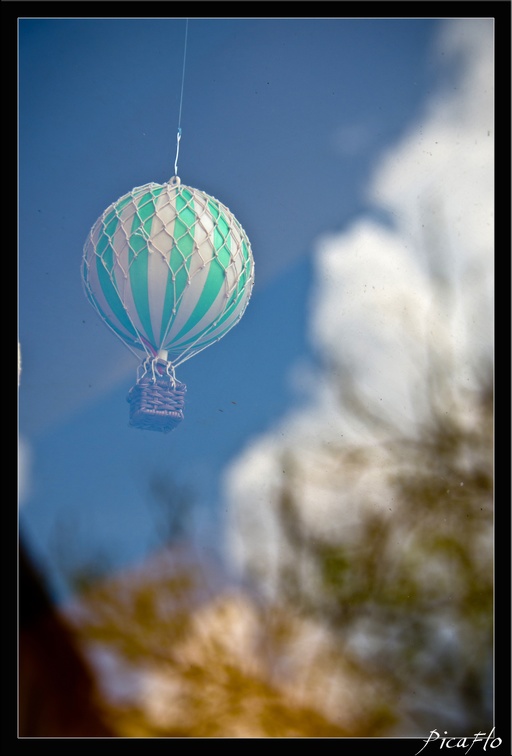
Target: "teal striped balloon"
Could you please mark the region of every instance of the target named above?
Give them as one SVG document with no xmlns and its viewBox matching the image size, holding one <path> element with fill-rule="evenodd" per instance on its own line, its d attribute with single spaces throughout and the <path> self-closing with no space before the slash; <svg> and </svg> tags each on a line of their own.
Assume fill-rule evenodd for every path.
<svg viewBox="0 0 512 756">
<path fill-rule="evenodd" d="M 220 339 L 239 322 L 249 302 L 254 282 L 254 263 L 250 243 L 243 228 L 228 208 L 216 199 L 202 191 L 181 184 L 178 176 L 163 184 L 151 183 L 135 188 L 108 207 L 92 227 L 84 247 L 82 270 L 82 280 L 87 297 L 104 321 L 130 349 L 144 352 L 151 359 L 160 358 L 175 367 Z"/>
</svg>

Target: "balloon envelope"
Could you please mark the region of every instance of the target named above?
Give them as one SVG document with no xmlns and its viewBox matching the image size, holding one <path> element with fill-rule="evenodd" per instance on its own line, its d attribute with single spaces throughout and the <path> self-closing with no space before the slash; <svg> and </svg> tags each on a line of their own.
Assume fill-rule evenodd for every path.
<svg viewBox="0 0 512 756">
<path fill-rule="evenodd" d="M 254 281 L 254 263 L 250 243 L 241 225 L 225 205 L 202 191 L 184 185 L 176 178 L 165 184 L 151 183 L 135 188 L 108 207 L 94 225 L 84 246 L 82 278 L 87 297 L 109 327 L 129 346 L 152 356 L 163 354 L 176 366 L 224 336 L 241 318 L 249 301 Z"/>
</svg>

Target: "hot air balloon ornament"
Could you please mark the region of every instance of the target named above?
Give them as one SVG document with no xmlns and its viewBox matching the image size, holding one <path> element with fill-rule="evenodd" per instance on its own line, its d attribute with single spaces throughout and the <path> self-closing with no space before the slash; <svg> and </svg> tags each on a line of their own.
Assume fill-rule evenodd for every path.
<svg viewBox="0 0 512 756">
<path fill-rule="evenodd" d="M 83 285 L 87 298 L 105 323 L 135 355 L 145 354 L 137 372 L 137 379 L 127 398 L 130 405 L 130 426 L 169 433 L 183 419 L 186 388 L 175 376 L 175 368 L 220 339 L 241 320 L 249 301 L 254 283 L 254 261 L 249 240 L 243 228 L 229 209 L 218 200 L 202 191 L 182 184 L 176 175 L 165 184 L 149 183 L 135 188 L 108 207 L 93 225 L 84 246 L 81 271 Z"/>
</svg>

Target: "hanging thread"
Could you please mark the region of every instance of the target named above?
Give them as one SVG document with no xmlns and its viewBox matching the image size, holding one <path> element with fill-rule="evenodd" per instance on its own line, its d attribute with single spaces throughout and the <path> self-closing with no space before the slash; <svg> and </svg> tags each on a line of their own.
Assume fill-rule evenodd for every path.
<svg viewBox="0 0 512 756">
<path fill-rule="evenodd" d="M 180 144 L 182 132 L 181 126 L 182 106 L 183 100 L 184 84 L 186 61 L 188 31 L 188 19 L 186 19 L 185 39 L 184 48 L 183 62 L 182 75 L 181 90 L 179 110 L 178 125 L 177 133 L 176 152 L 174 168 L 174 176 L 177 177 L 178 167 L 178 161 Z"/>
</svg>

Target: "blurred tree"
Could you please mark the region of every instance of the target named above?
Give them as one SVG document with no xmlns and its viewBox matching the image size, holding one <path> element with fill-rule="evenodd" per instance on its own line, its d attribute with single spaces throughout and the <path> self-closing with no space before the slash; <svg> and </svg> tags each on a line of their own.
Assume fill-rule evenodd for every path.
<svg viewBox="0 0 512 756">
<path fill-rule="evenodd" d="M 491 390 L 484 388 L 479 396 L 467 396 L 467 414 L 460 415 L 436 409 L 416 438 L 390 439 L 378 456 L 375 449 L 334 448 L 332 443 L 322 449 L 323 464 L 305 474 L 302 461 L 288 456 L 282 460 L 286 469 L 276 514 L 283 541 L 280 553 L 288 556 L 278 561 L 279 595 L 285 604 L 292 604 L 305 614 L 327 623 L 338 640 L 342 658 L 349 659 L 365 680 L 379 680 L 386 700 L 408 726 L 419 732 L 441 727 L 470 732 L 492 728 L 493 586 L 493 419 Z M 330 535 L 316 534 L 303 519 L 299 497 L 305 478 L 322 496 L 329 487 L 333 496 L 348 487 L 354 465 L 364 477 L 373 464 L 381 468 L 387 458 L 387 485 L 376 491 L 367 488 L 366 501 L 358 501 L 359 523 L 342 534 L 335 527 Z"/>
<path fill-rule="evenodd" d="M 214 564 L 198 559 L 182 526 L 164 528 L 166 546 L 137 569 L 89 585 L 69 616 L 92 656 L 103 660 L 97 667 L 112 721 L 120 735 L 142 737 L 335 737 L 425 733 L 434 727 L 471 732 L 492 727 L 491 675 L 493 634 L 492 390 L 484 387 L 479 394 L 458 395 L 457 406 L 432 400 L 432 411 L 415 436 L 401 439 L 393 427 L 384 443 L 358 447 L 319 443 L 309 462 L 289 451 L 282 459 L 284 474 L 275 515 L 281 537 L 277 574 L 277 600 L 260 603 L 251 592 L 232 592 Z M 323 501 L 327 496 L 337 512 L 350 499 L 357 518 L 343 518 L 326 533 L 311 526 L 311 507 L 305 512 L 302 499 Z M 161 477 L 150 487 L 162 511 L 181 512 L 185 494 L 172 504 L 176 489 Z M 109 675 L 117 678 L 123 694 L 109 692 Z M 258 560 L 247 566 L 258 579 Z M 366 476 L 372 485 L 353 485 Z M 355 395 L 350 408 L 361 413 Z M 362 403 L 369 419 L 369 402 Z"/>
<path fill-rule="evenodd" d="M 240 500 L 236 513 L 240 562 L 252 583 L 327 629 L 339 652 L 331 667 L 332 678 L 344 677 L 347 666 L 359 683 L 360 715 L 370 721 L 386 708 L 394 733 L 420 736 L 434 728 L 461 732 L 488 731 L 492 728 L 493 595 L 493 371 L 484 334 L 489 334 L 486 260 L 459 250 L 459 259 L 448 246 L 447 228 L 432 214 L 428 222 L 420 206 L 420 215 L 432 233 L 424 238 L 424 269 L 415 289 L 406 277 L 402 290 L 385 281 L 372 313 L 367 314 L 368 300 L 348 302 L 339 318 L 357 326 L 361 343 L 374 349 L 368 357 L 360 346 L 351 354 L 357 365 L 347 362 L 346 352 L 335 347 L 336 323 L 332 308 L 329 336 L 319 348 L 321 382 L 338 401 L 339 427 L 359 428 L 361 441 L 348 442 L 316 426 L 305 440 L 294 438 L 266 446 L 281 456 L 266 467 L 272 480 L 270 495 L 258 510 Z M 410 414 L 392 415 L 379 394 L 363 393 L 356 381 L 372 372 L 372 357 L 384 354 L 387 367 L 394 356 L 402 370 L 391 388 L 404 387 L 412 399 Z M 364 266 L 363 251 L 332 246 L 332 268 L 322 271 L 339 282 L 339 257 L 344 254 L 343 276 L 357 269 L 361 286 L 376 273 Z M 382 383 L 384 391 L 393 383 L 392 364 Z M 375 691 L 374 697 L 362 693 L 364 685 Z M 262 550 L 266 538 L 278 544 Z M 470 339 L 471 323 L 479 336 Z"/>
<path fill-rule="evenodd" d="M 299 679 L 303 667 L 298 648 L 312 638 L 303 624 L 294 614 L 279 607 L 259 607 L 248 595 L 229 589 L 205 599 L 205 569 L 193 563 L 186 545 L 164 551 L 138 570 L 118 576 L 89 588 L 69 614 L 90 653 L 102 649 L 104 695 L 109 707 L 110 718 L 120 736 L 129 737 L 342 737 L 359 732 L 356 727 L 347 728 L 341 715 L 337 721 L 323 714 L 318 696 L 322 679 Z M 119 691 L 109 690 L 109 673 L 115 665 Z M 315 656 L 325 669 L 333 658 L 324 652 Z M 366 733 L 377 725 L 373 722 L 364 725 Z M 105 663 L 105 654 L 111 657 L 110 663 Z"/>
</svg>

